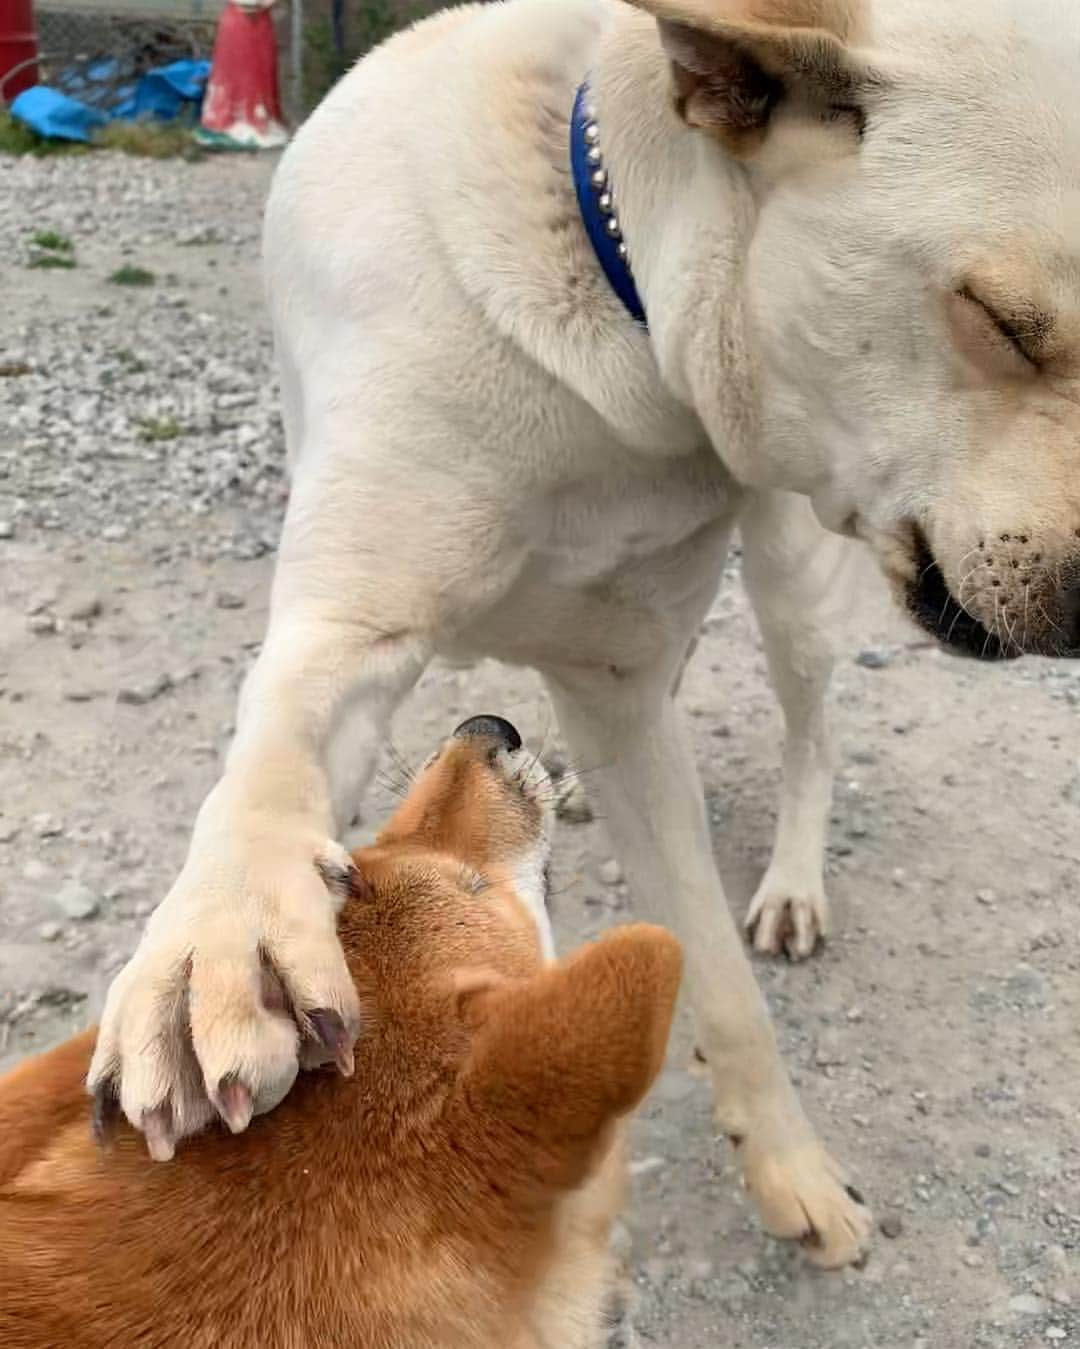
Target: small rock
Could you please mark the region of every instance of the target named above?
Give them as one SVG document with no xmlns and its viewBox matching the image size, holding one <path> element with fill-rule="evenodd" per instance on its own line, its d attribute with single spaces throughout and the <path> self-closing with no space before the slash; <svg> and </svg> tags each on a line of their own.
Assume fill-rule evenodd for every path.
<svg viewBox="0 0 1080 1349">
<path fill-rule="evenodd" d="M 36 1001 L 39 1006 L 53 1007 L 60 1009 L 68 1009 L 87 1000 L 87 994 L 78 990 L 60 986 L 50 986 L 37 995 Z"/>
<path fill-rule="evenodd" d="M 57 621 L 54 615 L 48 614 L 37 614 L 28 619 L 27 624 L 28 630 L 35 635 L 48 635 L 55 634 L 57 630 Z"/>
<path fill-rule="evenodd" d="M 890 652 L 882 648 L 866 648 L 859 652 L 855 659 L 856 664 L 867 669 L 885 669 L 891 664 L 893 658 Z"/>
<path fill-rule="evenodd" d="M 552 781 L 557 781 L 565 775 L 568 765 L 564 755 L 557 749 L 551 749 L 543 754 L 541 761 L 545 770 Z"/>
<path fill-rule="evenodd" d="M 87 688 L 77 687 L 65 691 L 63 696 L 66 701 L 77 703 L 82 703 L 91 701 L 98 696 L 95 691 Z"/>
<path fill-rule="evenodd" d="M 99 899 L 90 888 L 78 881 L 72 881 L 61 887 L 55 897 L 55 902 L 68 918 L 83 920 L 93 917 L 99 910 Z"/>
<path fill-rule="evenodd" d="M 736 1267 L 738 1274 L 748 1283 L 752 1283 L 757 1278 L 761 1271 L 760 1263 L 752 1257 L 738 1263 Z"/>
<path fill-rule="evenodd" d="M 173 687 L 173 681 L 170 675 L 164 674 L 145 684 L 121 687 L 117 696 L 119 702 L 129 705 L 144 705 L 150 703 Z"/>
<path fill-rule="evenodd" d="M 62 823 L 53 815 L 46 813 L 41 813 L 32 818 L 31 825 L 36 835 L 40 838 L 46 838 L 58 836 L 62 833 L 63 829 Z"/>
<path fill-rule="evenodd" d="M 226 610 L 236 610 L 245 607 L 245 600 L 241 597 L 231 592 L 223 591 L 218 593 L 216 600 L 217 607 Z"/>
<path fill-rule="evenodd" d="M 622 1264 L 627 1264 L 632 1257 L 633 1245 L 632 1235 L 626 1225 L 620 1219 L 616 1219 L 613 1226 L 609 1243 L 609 1248 L 616 1261 Z"/>
<path fill-rule="evenodd" d="M 977 892 L 975 897 L 978 903 L 991 908 L 996 904 L 997 900 L 996 892 L 990 889 L 982 889 Z"/>
<path fill-rule="evenodd" d="M 631 1176 L 638 1177 L 650 1174 L 663 1169 L 665 1165 L 664 1158 L 652 1156 L 630 1162 L 629 1170 Z"/>
<path fill-rule="evenodd" d="M 1010 1299 L 1008 1305 L 1009 1311 L 1017 1315 L 1032 1316 L 1042 1315 L 1047 1309 L 1047 1304 L 1043 1299 L 1032 1294 L 1021 1294 Z"/>
<path fill-rule="evenodd" d="M 109 542 L 117 542 L 125 540 L 128 536 L 128 532 L 125 526 L 117 524 L 112 524 L 107 526 L 102 530 L 101 535 L 102 539 Z"/>
<path fill-rule="evenodd" d="M 898 1214 L 887 1214 L 880 1221 L 880 1229 L 883 1235 L 890 1240 L 894 1240 L 900 1237 L 904 1230 L 902 1217 Z"/>
<path fill-rule="evenodd" d="M 602 864 L 599 870 L 599 875 L 602 883 L 608 886 L 615 886 L 622 880 L 622 874 L 620 866 L 616 859 L 609 859 Z"/>
<path fill-rule="evenodd" d="M 61 924 L 50 921 L 41 924 L 38 930 L 39 937 L 43 940 L 49 942 L 54 941 L 60 936 L 62 929 Z"/>
<path fill-rule="evenodd" d="M 0 540 L 9 540 L 13 538 L 15 533 L 14 524 L 9 520 L 3 518 L 0 522 Z"/>
<path fill-rule="evenodd" d="M 565 790 L 560 790 L 556 802 L 555 811 L 557 818 L 572 824 L 582 824 L 591 822 L 594 818 L 594 814 L 583 789 L 579 781 L 575 780 L 568 784 Z"/>
<path fill-rule="evenodd" d="M 103 602 L 97 595 L 84 595 L 77 597 L 70 602 L 67 608 L 67 616 L 73 620 L 80 621 L 89 621 L 101 615 L 103 611 Z"/>
<path fill-rule="evenodd" d="M 816 1048 L 815 1057 L 815 1065 L 821 1068 L 840 1066 L 846 1062 L 846 1056 L 840 1035 L 835 1031 L 825 1031 L 819 1038 Z"/>
<path fill-rule="evenodd" d="M 1050 1341 L 1059 1342 L 1066 1340 L 1068 1336 L 1066 1330 L 1057 1326 L 1049 1326 L 1045 1333 L 1045 1338 Z"/>
</svg>

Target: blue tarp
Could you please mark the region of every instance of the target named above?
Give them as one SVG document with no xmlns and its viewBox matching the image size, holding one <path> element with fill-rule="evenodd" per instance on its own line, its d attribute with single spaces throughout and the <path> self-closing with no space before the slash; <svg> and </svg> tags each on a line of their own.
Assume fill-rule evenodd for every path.
<svg viewBox="0 0 1080 1349">
<path fill-rule="evenodd" d="M 55 87 L 36 85 L 17 96 L 10 105 L 10 114 L 44 137 L 85 142 L 111 119 L 171 121 L 187 112 L 198 113 L 209 75 L 210 63 L 204 60 L 179 60 L 146 73 L 136 82 L 117 88 L 118 66 L 115 61 L 101 60 L 87 67 L 64 73 Z M 107 88 L 110 105 L 102 108 L 101 88 Z"/>
<path fill-rule="evenodd" d="M 137 84 L 132 95 L 112 110 L 112 117 L 137 120 L 150 118 L 163 121 L 173 120 L 188 109 L 200 107 L 210 71 L 210 61 L 181 60 L 148 72 Z"/>
<path fill-rule="evenodd" d="M 105 114 L 48 86 L 36 85 L 17 95 L 10 105 L 10 114 L 45 138 L 86 142 L 90 140 L 92 133 L 107 124 L 109 119 Z"/>
</svg>

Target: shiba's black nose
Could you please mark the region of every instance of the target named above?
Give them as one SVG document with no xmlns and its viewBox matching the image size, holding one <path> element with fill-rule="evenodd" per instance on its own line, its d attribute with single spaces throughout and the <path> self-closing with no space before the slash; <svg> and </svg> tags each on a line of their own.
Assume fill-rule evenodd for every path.
<svg viewBox="0 0 1080 1349">
<path fill-rule="evenodd" d="M 475 737 L 488 739 L 497 743 L 500 747 L 512 752 L 521 748 L 522 742 L 520 734 L 512 724 L 504 718 L 493 715 L 482 715 L 468 719 L 456 728 L 453 735 L 457 738 L 468 738 Z"/>
</svg>

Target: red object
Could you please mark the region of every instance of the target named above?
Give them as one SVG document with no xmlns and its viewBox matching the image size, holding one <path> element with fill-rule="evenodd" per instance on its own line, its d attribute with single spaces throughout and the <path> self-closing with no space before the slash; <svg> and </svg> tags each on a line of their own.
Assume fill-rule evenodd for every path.
<svg viewBox="0 0 1080 1349">
<path fill-rule="evenodd" d="M 0 0 L 0 101 L 9 102 L 18 94 L 38 83 L 37 64 L 37 40 L 33 17 L 32 0 Z M 9 79 L 4 78 L 21 65 L 20 70 Z"/>
<path fill-rule="evenodd" d="M 253 146 L 282 144 L 286 138 L 281 110 L 278 84 L 276 39 L 269 7 L 243 8 L 228 0 L 218 24 L 209 79 L 201 116 L 201 124 L 205 130 Z"/>
</svg>

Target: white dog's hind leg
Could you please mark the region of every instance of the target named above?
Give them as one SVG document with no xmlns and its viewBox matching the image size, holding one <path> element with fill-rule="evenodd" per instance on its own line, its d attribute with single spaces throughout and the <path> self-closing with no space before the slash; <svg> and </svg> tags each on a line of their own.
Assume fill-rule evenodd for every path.
<svg viewBox="0 0 1080 1349">
<path fill-rule="evenodd" d="M 704 803 L 691 752 L 670 691 L 681 657 L 681 647 L 647 669 L 630 670 L 602 665 L 546 672 L 559 723 L 574 759 L 588 770 L 599 795 L 615 849 L 626 871 L 640 916 L 670 925 L 684 943 L 687 980 L 701 1044 L 714 1081 L 718 1127 L 738 1144 L 743 1173 L 768 1230 L 778 1237 L 803 1240 L 814 1263 L 832 1268 L 858 1259 L 869 1234 L 869 1215 L 844 1187 L 838 1167 L 825 1152 L 804 1115 L 780 1061 L 768 1015 L 713 863 Z"/>
<path fill-rule="evenodd" d="M 746 923 L 756 951 L 798 959 L 808 957 L 828 932 L 828 910 L 823 877 L 826 828 L 833 783 L 833 763 L 826 716 L 826 696 L 835 658 L 835 640 L 850 603 L 855 545 L 822 529 L 805 498 L 771 491 L 753 496 L 740 520 L 743 548 L 743 577 L 761 629 L 772 680 L 783 710 L 786 730 L 779 818 L 771 862 L 749 907 Z"/>
</svg>

